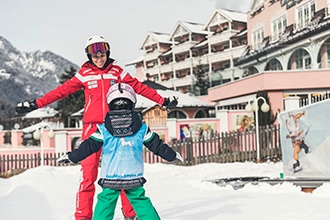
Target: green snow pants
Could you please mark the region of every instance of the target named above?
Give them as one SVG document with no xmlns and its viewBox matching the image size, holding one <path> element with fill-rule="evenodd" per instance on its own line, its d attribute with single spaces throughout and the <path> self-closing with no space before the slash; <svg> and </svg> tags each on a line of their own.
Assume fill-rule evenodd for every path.
<svg viewBox="0 0 330 220">
<path fill-rule="evenodd" d="M 142 186 L 129 190 L 125 190 L 126 195 L 134 209 L 137 215 L 138 220 L 161 220 L 157 212 L 153 206 L 149 198 L 145 196 L 145 191 Z M 118 198 L 120 194 L 120 190 L 114 190 L 107 188 L 103 188 L 102 192 L 99 193 L 97 197 L 97 203 L 95 207 L 94 213 L 93 220 L 109 220 L 113 219 L 116 206 Z"/>
</svg>

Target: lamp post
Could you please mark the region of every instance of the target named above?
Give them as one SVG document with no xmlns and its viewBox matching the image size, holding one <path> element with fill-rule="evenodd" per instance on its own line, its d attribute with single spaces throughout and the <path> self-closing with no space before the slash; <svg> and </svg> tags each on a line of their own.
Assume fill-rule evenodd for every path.
<svg viewBox="0 0 330 220">
<path fill-rule="evenodd" d="M 48 137 L 52 139 L 53 138 L 55 137 L 55 134 L 51 126 L 46 122 L 47 123 L 42 124 L 42 126 L 40 128 L 36 129 L 34 133 L 33 134 L 33 138 L 36 140 L 40 140 L 41 156 L 41 166 L 44 166 L 44 147 L 43 132 L 46 127 L 47 127 L 51 130 L 48 133 Z"/>
<path fill-rule="evenodd" d="M 251 112 L 255 111 L 256 119 L 255 118 L 256 124 L 256 140 L 257 150 L 257 163 L 260 163 L 260 151 L 259 134 L 259 124 L 258 113 L 259 109 L 258 105 L 258 101 L 262 99 L 263 103 L 261 106 L 261 111 L 264 112 L 268 112 L 270 108 L 265 99 L 266 98 L 259 96 L 261 97 L 254 98 L 254 100 L 249 100 L 249 101 L 245 108 L 246 111 Z M 250 103 L 253 102 L 253 104 Z"/>
<path fill-rule="evenodd" d="M 14 129 L 17 130 L 20 128 L 20 125 L 17 123 L 14 124 Z"/>
</svg>

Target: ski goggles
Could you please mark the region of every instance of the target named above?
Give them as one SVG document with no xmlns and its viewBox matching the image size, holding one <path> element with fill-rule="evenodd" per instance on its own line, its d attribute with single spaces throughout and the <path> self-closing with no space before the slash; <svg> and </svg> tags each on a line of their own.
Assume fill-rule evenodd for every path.
<svg viewBox="0 0 330 220">
<path fill-rule="evenodd" d="M 92 44 L 86 47 L 86 53 L 93 55 L 97 53 L 97 52 L 106 53 L 108 50 L 109 52 L 109 44 L 107 43 L 102 42 L 98 42 L 93 44 Z"/>
</svg>

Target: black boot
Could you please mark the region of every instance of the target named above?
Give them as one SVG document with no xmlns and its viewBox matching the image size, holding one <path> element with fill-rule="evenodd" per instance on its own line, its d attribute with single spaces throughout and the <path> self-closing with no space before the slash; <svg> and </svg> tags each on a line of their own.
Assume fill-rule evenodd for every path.
<svg viewBox="0 0 330 220">
<path fill-rule="evenodd" d="M 306 155 L 307 154 L 311 152 L 310 150 L 310 147 L 305 144 L 304 140 L 302 140 L 300 145 L 299 145 L 301 149 L 304 149 Z"/>
<path fill-rule="evenodd" d="M 293 164 L 293 170 L 295 171 L 299 169 L 300 165 L 300 164 L 299 160 L 296 160 L 296 163 Z"/>
</svg>

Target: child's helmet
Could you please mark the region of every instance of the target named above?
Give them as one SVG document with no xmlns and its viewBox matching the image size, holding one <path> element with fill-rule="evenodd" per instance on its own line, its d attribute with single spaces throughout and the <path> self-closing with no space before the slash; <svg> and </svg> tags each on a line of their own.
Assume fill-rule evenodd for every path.
<svg viewBox="0 0 330 220">
<path fill-rule="evenodd" d="M 109 108 L 109 110 L 133 110 L 135 106 L 137 100 L 136 99 L 136 94 L 133 88 L 129 85 L 125 83 L 119 83 L 112 85 L 109 90 L 106 97 Z"/>
</svg>

